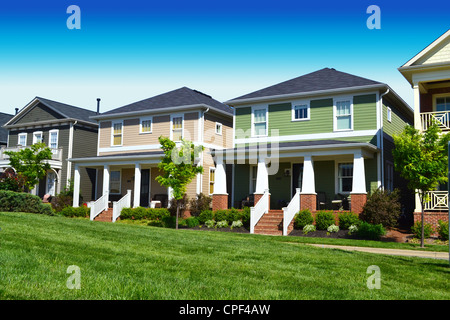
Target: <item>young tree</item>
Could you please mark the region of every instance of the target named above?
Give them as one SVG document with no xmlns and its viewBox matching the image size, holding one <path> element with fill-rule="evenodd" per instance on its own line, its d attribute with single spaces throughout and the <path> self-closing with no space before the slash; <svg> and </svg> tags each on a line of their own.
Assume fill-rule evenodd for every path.
<svg viewBox="0 0 450 320">
<path fill-rule="evenodd" d="M 418 193 L 422 209 L 421 214 L 422 228 L 421 247 L 424 247 L 424 205 L 428 200 L 426 196 L 427 192 L 435 190 L 439 184 L 447 182 L 448 161 L 447 150 L 448 141 L 450 140 L 450 134 L 441 135 L 441 129 L 434 123 L 423 133 L 411 126 L 407 126 L 400 135 L 394 135 L 394 142 L 395 146 L 393 153 L 395 169 L 408 181 L 408 187 Z"/>
<path fill-rule="evenodd" d="M 158 166 L 162 174 L 156 177 L 156 180 L 163 186 L 172 188 L 172 196 L 177 200 L 181 200 L 186 191 L 186 187 L 196 175 L 203 172 L 203 167 L 196 164 L 196 160 L 199 156 L 201 151 L 203 151 L 203 146 L 196 146 L 192 143 L 184 140 L 181 141 L 181 144 L 178 148 L 174 141 L 160 135 L 159 140 L 164 156 Z M 179 201 L 177 201 L 176 225 L 176 229 L 178 229 L 179 206 Z"/>
<path fill-rule="evenodd" d="M 16 151 L 7 151 L 5 152 L 9 157 L 10 166 L 25 179 L 24 185 L 28 190 L 32 190 L 39 181 L 46 176 L 47 172 L 51 167 L 47 160 L 52 160 L 52 151 L 43 143 L 38 143 L 15 152 Z"/>
</svg>

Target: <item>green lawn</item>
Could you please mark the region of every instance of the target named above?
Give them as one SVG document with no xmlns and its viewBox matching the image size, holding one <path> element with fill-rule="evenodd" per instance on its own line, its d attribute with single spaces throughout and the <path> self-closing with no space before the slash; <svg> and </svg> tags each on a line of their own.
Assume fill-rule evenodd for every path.
<svg viewBox="0 0 450 320">
<path fill-rule="evenodd" d="M 292 245 L 285 240 L 294 241 L 293 237 L 275 237 L 244 234 L 167 229 L 134 225 L 93 222 L 83 219 L 73 219 L 21 213 L 0 213 L 0 299 L 271 299 L 450 299 L 450 271 L 448 261 L 418 258 L 398 257 Z M 379 266 L 381 273 L 381 289 L 368 290 L 366 283 L 368 276 L 366 269 L 372 265 Z M 70 265 L 79 266 L 81 273 L 81 290 L 69 290 L 65 284 L 71 275 L 65 272 Z"/>
</svg>

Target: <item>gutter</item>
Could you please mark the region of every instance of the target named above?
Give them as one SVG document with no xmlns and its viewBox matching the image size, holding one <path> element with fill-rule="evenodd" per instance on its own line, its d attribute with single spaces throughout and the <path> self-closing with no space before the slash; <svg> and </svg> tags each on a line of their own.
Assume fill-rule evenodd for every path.
<svg viewBox="0 0 450 320">
<path fill-rule="evenodd" d="M 388 87 L 387 91 L 380 95 L 380 111 L 380 140 L 381 156 L 380 154 L 381 160 L 381 186 L 384 191 L 384 140 L 383 121 L 383 99 L 382 101 L 383 96 L 384 96 L 390 92 L 390 88 Z"/>
</svg>

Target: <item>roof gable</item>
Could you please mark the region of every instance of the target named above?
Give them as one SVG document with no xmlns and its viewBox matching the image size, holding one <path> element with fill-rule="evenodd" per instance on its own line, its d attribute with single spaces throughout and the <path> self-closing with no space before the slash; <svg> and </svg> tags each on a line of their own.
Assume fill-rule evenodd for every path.
<svg viewBox="0 0 450 320">
<path fill-rule="evenodd" d="M 400 68 L 415 66 L 450 62 L 450 29 L 442 35 L 421 51 L 411 59 Z"/>
</svg>

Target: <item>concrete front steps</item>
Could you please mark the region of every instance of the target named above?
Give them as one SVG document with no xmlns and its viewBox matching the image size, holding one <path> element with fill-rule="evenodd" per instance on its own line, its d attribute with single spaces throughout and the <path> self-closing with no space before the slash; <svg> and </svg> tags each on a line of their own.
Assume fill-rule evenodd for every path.
<svg viewBox="0 0 450 320">
<path fill-rule="evenodd" d="M 108 209 L 102 212 L 96 217 L 95 216 L 94 221 L 111 222 L 112 222 L 112 214 L 113 210 L 112 208 L 108 208 Z"/>
</svg>

